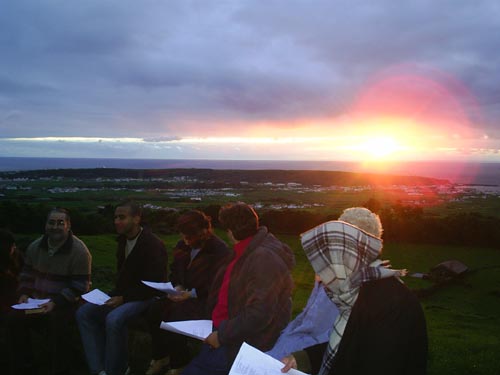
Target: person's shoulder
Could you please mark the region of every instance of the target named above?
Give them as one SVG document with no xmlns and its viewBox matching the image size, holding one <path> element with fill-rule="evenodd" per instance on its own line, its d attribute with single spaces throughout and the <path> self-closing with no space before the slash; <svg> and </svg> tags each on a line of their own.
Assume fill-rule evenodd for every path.
<svg viewBox="0 0 500 375">
<path fill-rule="evenodd" d="M 379 300 L 384 300 L 387 305 L 395 304 L 398 305 L 400 304 L 408 306 L 415 304 L 418 304 L 418 299 L 414 293 L 403 283 L 395 277 L 388 277 L 363 283 L 360 289 L 360 298 L 367 301 L 370 303 L 374 303 Z"/>
<path fill-rule="evenodd" d="M 280 240 L 275 236 L 272 233 L 268 232 L 267 235 L 262 242 L 260 247 L 263 251 L 271 253 L 278 257 L 286 264 L 289 269 L 293 268 L 295 264 L 295 257 L 293 252 L 289 245 Z"/>
<path fill-rule="evenodd" d="M 40 236 L 40 237 L 31 242 L 26 249 L 26 254 L 28 254 L 32 252 L 37 251 L 40 249 L 44 238 L 44 236 Z"/>
<path fill-rule="evenodd" d="M 156 255 L 161 254 L 166 254 L 166 248 L 164 242 L 160 237 L 155 234 L 148 228 L 144 228 L 140 236 L 140 242 L 138 241 L 136 246 L 139 246 L 145 250 L 149 253 Z"/>
<path fill-rule="evenodd" d="M 219 237 L 215 235 L 213 235 L 207 240 L 206 247 L 208 251 L 213 253 L 216 254 L 224 254 L 229 252 L 229 248 L 225 242 Z"/>
<path fill-rule="evenodd" d="M 144 227 L 141 234 L 140 235 L 144 241 L 152 242 L 153 243 L 160 244 L 163 246 L 164 246 L 164 242 L 163 241 L 159 236 L 152 232 L 152 230 L 148 227 Z"/>
<path fill-rule="evenodd" d="M 78 251 L 85 252 L 89 252 L 89 250 L 85 243 L 79 238 L 77 236 L 73 235 L 72 234 L 72 239 L 73 243 L 72 244 L 74 249 Z"/>
</svg>

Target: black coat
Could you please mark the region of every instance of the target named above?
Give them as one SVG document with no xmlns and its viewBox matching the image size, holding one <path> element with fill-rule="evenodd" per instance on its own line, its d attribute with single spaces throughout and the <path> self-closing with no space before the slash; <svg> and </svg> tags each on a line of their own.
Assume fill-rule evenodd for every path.
<svg viewBox="0 0 500 375">
<path fill-rule="evenodd" d="M 373 374 L 396 375 L 421 375 L 426 374 L 427 357 L 427 337 L 425 317 L 419 302 L 415 295 L 404 285 L 392 277 L 364 283 L 361 287 L 358 298 L 352 310 L 330 373 L 337 375 L 364 375 Z"/>
<path fill-rule="evenodd" d="M 182 302 L 172 303 L 167 315 L 163 318 L 167 320 L 206 319 L 210 319 L 210 315 L 206 312 L 206 303 L 210 287 L 219 268 L 233 255 L 233 251 L 218 237 L 214 235 L 207 240 L 195 258 L 191 262 L 191 248 L 182 241 L 178 242 L 174 250 L 174 258 L 171 267 L 171 273 L 169 278 L 174 286 L 182 286 L 188 290 L 195 289 L 197 297 Z"/>
<path fill-rule="evenodd" d="M 117 268 L 118 274 L 115 289 L 109 294 L 112 296 L 123 296 L 125 302 L 140 300 L 145 300 L 159 294 L 158 291 L 143 284 L 140 280 L 162 282 L 166 281 L 167 277 L 167 253 L 164 244 L 157 236 L 153 234 L 149 228 L 144 228 L 142 232 L 139 236 L 133 249 L 127 258 L 125 258 L 126 237 L 122 236 L 118 237 L 117 261 Z"/>
</svg>

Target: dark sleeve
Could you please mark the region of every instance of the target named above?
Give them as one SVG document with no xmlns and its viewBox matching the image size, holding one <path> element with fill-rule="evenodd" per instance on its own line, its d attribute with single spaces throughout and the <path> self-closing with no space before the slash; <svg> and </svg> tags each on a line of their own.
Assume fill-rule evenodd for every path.
<svg viewBox="0 0 500 375">
<path fill-rule="evenodd" d="M 140 280 L 145 280 L 158 282 L 162 282 L 166 281 L 167 275 L 167 253 L 165 248 L 163 242 L 155 237 L 153 240 L 145 241 L 143 253 L 141 250 L 141 262 L 139 272 L 139 280 L 124 291 L 123 296 L 124 302 L 139 300 L 145 300 L 153 297 L 158 294 L 156 290 L 145 285 Z"/>
<path fill-rule="evenodd" d="M 0 313 L 6 313 L 11 311 L 11 305 L 16 304 L 18 299 L 16 291 L 17 287 L 17 279 L 12 275 L 6 272 L 0 276 Z"/>
<path fill-rule="evenodd" d="M 192 267 L 189 271 L 189 277 L 188 279 L 190 288 L 195 288 L 198 299 L 203 302 L 208 298 L 209 290 L 219 269 L 226 263 L 227 259 L 231 254 L 231 252 L 222 240 L 217 240 L 215 238 L 208 244 L 212 248 L 200 258 L 198 262 L 195 260 L 192 265 Z"/>
<path fill-rule="evenodd" d="M 19 275 L 19 283 L 17 292 L 18 296 L 25 295 L 32 296 L 34 291 L 34 287 L 36 276 L 36 271 L 33 267 L 33 263 L 32 254 L 33 254 L 35 245 L 33 243 L 29 245 L 24 258 L 24 263 L 21 271 Z"/>
<path fill-rule="evenodd" d="M 425 322 L 421 308 L 416 298 L 412 297 L 411 292 L 401 285 L 394 284 L 399 282 L 392 278 L 392 280 L 383 280 L 374 282 L 366 288 L 362 287 L 356 303 L 352 311 L 336 355 L 333 364 L 332 374 L 338 375 L 345 374 L 364 374 L 376 372 L 386 375 L 426 375 L 427 345 Z"/>
<path fill-rule="evenodd" d="M 172 263 L 170 267 L 170 272 L 169 279 L 174 286 L 183 285 L 181 286 L 186 287 L 186 269 L 189 263 L 190 257 L 189 251 L 189 247 L 183 241 L 179 241 L 176 245 L 173 250 L 173 258 Z"/>
<path fill-rule="evenodd" d="M 218 301 L 218 298 L 222 282 L 228 265 L 231 261 L 234 256 L 234 252 L 231 250 L 231 255 L 226 257 L 226 261 L 219 269 L 215 275 L 213 280 L 208 291 L 208 295 L 205 304 L 205 314 L 207 317 L 211 317 L 213 311 Z"/>
<path fill-rule="evenodd" d="M 115 285 L 112 290 L 110 290 L 107 294 L 112 297 L 113 296 L 118 296 L 123 294 L 118 284 L 119 282 L 120 271 L 122 268 L 125 259 L 124 252 L 125 244 L 125 240 L 121 237 L 117 237 L 117 249 L 115 253 L 116 263 Z"/>
</svg>

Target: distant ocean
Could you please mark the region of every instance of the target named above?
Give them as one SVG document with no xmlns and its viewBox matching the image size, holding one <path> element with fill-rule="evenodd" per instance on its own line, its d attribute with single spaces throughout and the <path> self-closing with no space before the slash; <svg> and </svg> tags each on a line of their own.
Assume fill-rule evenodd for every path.
<svg viewBox="0 0 500 375">
<path fill-rule="evenodd" d="M 316 170 L 381 173 L 386 174 L 409 175 L 446 179 L 453 183 L 479 185 L 500 185 L 500 163 L 459 162 L 439 161 L 384 163 L 378 164 L 366 164 L 355 162 L 333 161 L 291 161 L 259 160 L 204 160 L 120 159 L 78 158 L 34 158 L 0 157 L 0 171 L 11 171 L 53 169 L 106 168 L 151 169 L 194 168 L 255 170 L 270 169 L 299 170 Z"/>
</svg>

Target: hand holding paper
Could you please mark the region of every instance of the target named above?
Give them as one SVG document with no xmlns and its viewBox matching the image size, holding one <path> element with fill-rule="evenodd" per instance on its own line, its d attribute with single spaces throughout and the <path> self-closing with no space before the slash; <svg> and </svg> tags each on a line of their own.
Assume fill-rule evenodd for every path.
<svg viewBox="0 0 500 375">
<path fill-rule="evenodd" d="M 12 305 L 11 307 L 18 310 L 22 310 L 37 309 L 43 304 L 47 303 L 51 300 L 49 299 L 38 299 L 28 298 L 26 302 L 18 304 Z"/>
<path fill-rule="evenodd" d="M 81 297 L 88 302 L 91 303 L 98 305 L 102 305 L 106 303 L 110 298 L 110 296 L 98 289 L 95 289 L 81 296 Z"/>
<path fill-rule="evenodd" d="M 172 283 L 170 282 L 163 283 L 159 282 L 146 281 L 142 280 L 143 281 L 141 282 L 150 287 L 171 295 L 180 295 L 182 292 L 174 288 Z"/>
<path fill-rule="evenodd" d="M 212 320 L 189 320 L 187 321 L 165 322 L 161 322 L 160 328 L 165 330 L 177 333 L 190 337 L 201 340 L 205 340 L 212 332 Z"/>
<path fill-rule="evenodd" d="M 283 363 L 277 360 L 255 348 L 245 343 L 243 343 L 228 375 L 284 375 L 281 371 L 283 367 Z M 308 375 L 296 369 L 290 369 L 286 374 L 295 375 Z"/>
</svg>

